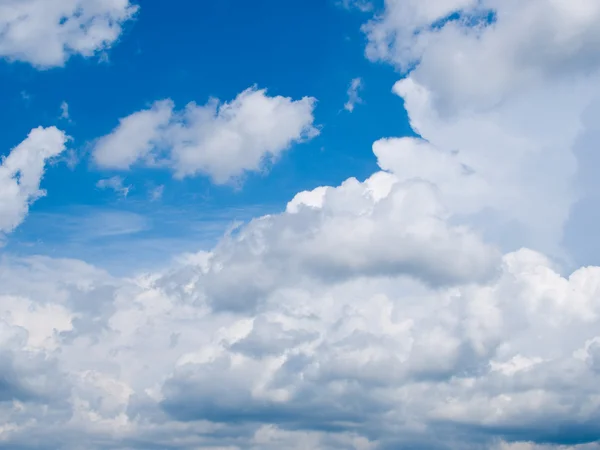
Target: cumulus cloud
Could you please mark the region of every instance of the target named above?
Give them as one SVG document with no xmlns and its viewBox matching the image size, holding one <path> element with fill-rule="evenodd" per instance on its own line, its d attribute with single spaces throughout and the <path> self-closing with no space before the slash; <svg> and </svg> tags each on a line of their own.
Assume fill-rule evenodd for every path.
<svg viewBox="0 0 600 450">
<path fill-rule="evenodd" d="M 27 138 L 11 151 L 7 156 L 2 159 L 0 166 L 0 239 L 5 234 L 14 230 L 24 219 L 28 213 L 30 205 L 36 200 L 46 195 L 46 191 L 39 187 L 44 174 L 46 162 L 59 155 L 64 151 L 67 138 L 63 132 L 54 127 L 45 128 L 39 127 L 31 131 Z"/>
<path fill-rule="evenodd" d="M 369 39 L 367 54 L 370 58 L 388 60 L 405 70 L 417 66 L 409 80 L 416 80 L 433 92 L 438 110 L 491 107 L 507 96 L 522 92 L 534 83 L 560 79 L 570 80 L 577 75 L 585 75 L 597 70 L 600 63 L 600 35 L 595 24 L 600 15 L 600 6 L 592 0 L 581 0 L 573 2 L 546 0 L 536 0 L 526 3 L 515 1 L 485 0 L 435 0 L 427 3 L 414 0 L 391 0 L 386 3 L 385 13 L 365 26 Z"/>
<path fill-rule="evenodd" d="M 373 59 L 388 61 L 407 74 L 394 87 L 394 92 L 403 97 L 413 129 L 438 152 L 438 166 L 450 158 L 455 166 L 463 166 L 468 170 L 452 182 L 455 194 L 476 180 L 482 189 L 474 194 L 455 199 L 460 205 L 447 204 L 452 211 L 456 207 L 470 216 L 470 220 L 485 225 L 490 235 L 510 250 L 525 245 L 556 255 L 565 255 L 561 244 L 565 224 L 569 219 L 569 212 L 578 198 L 573 181 L 578 167 L 589 163 L 574 152 L 586 127 L 580 118 L 599 95 L 600 58 L 597 51 L 600 35 L 595 24 L 600 12 L 597 2 L 586 0 L 571 2 L 540 0 L 529 2 L 486 0 L 482 1 L 464 0 L 422 2 L 409 0 L 388 1 L 384 12 L 364 27 L 369 40 L 367 55 Z"/>
<path fill-rule="evenodd" d="M 539 250 L 557 251 L 573 200 L 572 178 L 576 173 L 574 149 L 589 150 L 597 143 L 593 104 L 597 91 L 595 4 L 591 1 L 435 1 L 389 0 L 383 13 L 367 25 L 370 57 L 384 59 L 408 71 L 393 91 L 403 97 L 417 137 L 382 139 L 372 145 L 380 170 L 362 182 L 351 177 L 339 186 L 323 186 L 296 195 L 281 213 L 260 217 L 228 233 L 212 250 L 186 256 L 164 271 L 121 280 L 80 261 L 5 257 L 0 260 L 0 367 L 0 440 L 11 448 L 107 448 L 349 449 L 597 450 L 600 439 L 600 403 L 597 392 L 600 369 L 600 266 L 585 266 L 569 272 Z M 180 113 L 168 101 L 123 120 L 113 135 L 116 143 L 132 143 L 121 154 L 95 150 L 118 169 L 137 163 L 170 165 L 178 174 L 182 141 L 193 147 L 186 171 L 207 173 L 218 181 L 257 167 L 269 147 L 275 154 L 313 125 L 311 120 L 294 122 L 296 133 L 282 133 L 273 148 L 243 122 L 257 111 L 238 99 L 227 105 L 192 106 Z M 225 145 L 237 156 L 241 137 L 252 143 L 253 164 L 216 166 L 208 156 Z M 263 106 L 273 104 L 262 90 L 243 93 Z M 312 117 L 312 100 L 303 100 L 307 115 Z M 276 104 L 295 104 L 281 97 Z"/>
<path fill-rule="evenodd" d="M 361 104 L 362 100 L 359 93 L 363 86 L 362 79 L 360 78 L 354 78 L 351 82 L 347 92 L 348 100 L 345 104 L 343 108 L 349 112 L 353 112 L 354 109 L 357 104 Z"/>
<path fill-rule="evenodd" d="M 46 68 L 64 65 L 71 55 L 79 55 L 89 57 L 108 49 L 115 43 L 121 34 L 123 24 L 134 16 L 139 8 L 127 0 L 1 0 L 0 5 L 0 56 L 12 61 L 20 61 L 29 63 L 41 68 Z"/>
<path fill-rule="evenodd" d="M 481 281 L 493 276 L 499 259 L 497 251 L 491 246 L 484 244 L 478 236 L 466 227 L 449 225 L 446 220 L 447 216 L 430 184 L 421 182 L 400 183 L 390 173 L 379 172 L 363 183 L 351 178 L 336 188 L 331 187 L 300 194 L 290 202 L 287 213 L 257 219 L 219 245 L 206 285 L 216 308 L 251 308 L 290 273 L 311 273 L 311 281 L 318 279 L 325 283 L 357 277 L 412 276 L 433 287 L 468 281 Z M 231 277 L 245 282 L 232 283 Z"/>
<path fill-rule="evenodd" d="M 190 102 L 183 111 L 175 111 L 173 102 L 166 100 L 157 102 L 149 109 L 137 112 L 121 120 L 119 126 L 110 134 L 98 140 L 94 148 L 94 160 L 101 167 L 125 170 L 137 163 L 170 167 L 178 178 L 203 174 L 211 177 L 215 183 L 222 184 L 247 172 L 262 170 L 266 162 L 275 160 L 294 143 L 309 140 L 320 133 L 313 125 L 313 112 L 316 100 L 307 96 L 298 100 L 280 96 L 270 97 L 265 90 L 251 88 L 239 94 L 232 102 L 223 103 L 213 99 L 203 106 Z"/>
<path fill-rule="evenodd" d="M 4 442 L 14 446 L 47 445 L 54 448 L 84 444 L 91 448 L 168 446 L 183 449 L 219 447 L 236 449 L 315 448 L 547 449 L 598 440 L 600 433 L 596 425 L 600 408 L 593 395 L 599 371 L 600 267 L 581 268 L 565 278 L 543 254 L 525 249 L 502 256 L 467 226 L 453 224 L 430 178 L 438 177 L 439 166 L 411 167 L 413 156 L 437 151 L 418 140 L 384 140 L 374 145 L 382 170 L 362 182 L 355 179 L 297 194 L 282 213 L 258 218 L 225 236 L 213 250 L 188 256 L 167 271 L 120 280 L 82 262 L 44 258 L 4 258 L 0 267 L 0 311 L 6 379 L 0 406 Z M 448 158 L 449 178 L 461 175 Z M 582 450 L 590 446 L 570 446 Z"/>
<path fill-rule="evenodd" d="M 600 439 L 597 423 L 599 407 L 594 394 L 597 384 L 600 268 L 582 268 L 566 278 L 557 273 L 548 258 L 527 249 L 505 255 L 498 263 L 498 275 L 478 284 L 467 280 L 447 286 L 427 286 L 412 271 L 327 278 L 310 267 L 296 264 L 294 270 L 277 270 L 269 261 L 277 256 L 262 249 L 260 241 L 241 234 L 233 245 L 229 242 L 167 271 L 133 279 L 116 279 L 82 262 L 44 258 L 4 259 L 0 271 L 0 332 L 7 376 L 0 400 L 4 442 L 15 447 L 45 442 L 53 449 L 86 443 L 92 448 L 148 448 L 151 444 L 183 449 L 203 447 L 248 448 L 440 448 L 545 448 Z M 268 280 L 271 276 L 275 281 L 255 299 L 254 307 L 223 310 L 223 303 L 248 302 L 249 279 Z M 252 265 L 253 277 L 241 271 L 240 260 L 230 261 L 231 245 L 240 247 Z M 297 212 L 282 213 L 291 221 L 305 222 L 302 204 Z M 228 284 L 217 287 L 213 281 L 217 273 L 226 273 Z M 287 242 L 298 261 L 304 258 L 303 249 Z M 343 246 L 338 245 L 325 251 L 343 252 Z"/>
</svg>

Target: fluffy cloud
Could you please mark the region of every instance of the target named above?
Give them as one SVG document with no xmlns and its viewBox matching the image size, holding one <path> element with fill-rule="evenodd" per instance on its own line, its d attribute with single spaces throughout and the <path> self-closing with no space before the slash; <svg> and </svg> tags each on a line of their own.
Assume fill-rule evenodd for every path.
<svg viewBox="0 0 600 450">
<path fill-rule="evenodd" d="M 47 193 L 39 187 L 44 173 L 46 162 L 64 151 L 67 138 L 63 132 L 54 127 L 46 128 L 40 127 L 31 131 L 28 137 L 10 152 L 2 161 L 0 167 L 0 240 L 5 233 L 13 231 L 24 219 L 28 212 L 30 204 Z"/>
<path fill-rule="evenodd" d="M 261 217 L 227 234 L 211 251 L 190 254 L 166 271 L 120 280 L 82 262 L 38 258 L 0 259 L 0 371 L 0 444 L 10 448 L 108 448 L 347 449 L 593 450 L 600 441 L 600 399 L 596 393 L 600 374 L 600 267 L 590 266 L 567 272 L 538 249 L 559 252 L 562 230 L 575 197 L 571 178 L 576 174 L 576 159 L 597 144 L 595 29 L 591 26 L 598 9 L 592 1 L 387 1 L 385 12 L 366 27 L 370 40 L 369 55 L 411 70 L 393 89 L 404 98 L 412 123 L 420 138 L 381 139 L 372 146 L 381 170 L 362 182 L 351 177 L 339 186 L 324 186 L 296 195 L 282 213 Z M 263 91 L 250 90 L 229 105 L 191 106 L 178 113 L 169 101 L 125 119 L 113 134 L 99 142 L 95 152 L 118 169 L 137 163 L 167 164 L 182 176 L 200 171 L 220 182 L 258 167 L 265 153 L 276 154 L 312 127 L 312 99 L 299 101 L 309 120 L 294 121 L 296 133 L 281 133 L 278 145 L 268 146 L 263 127 L 241 127 L 247 117 L 269 119 L 245 104 L 273 105 Z M 236 155 L 252 154 L 254 163 L 224 166 L 214 163 L 212 150 L 228 148 Z M 193 148 L 183 170 L 179 168 L 183 142 Z M 277 98 L 287 108 L 299 102 Z M 235 143 L 244 137 L 249 150 Z M 513 249 L 500 255 L 497 246 Z"/>
<path fill-rule="evenodd" d="M 493 276 L 500 257 L 494 248 L 483 243 L 478 236 L 465 227 L 448 225 L 447 216 L 430 184 L 422 182 L 399 183 L 392 174 L 381 172 L 374 175 L 363 183 L 351 178 L 336 188 L 330 187 L 302 193 L 290 202 L 287 213 L 257 219 L 230 237 L 221 242 L 215 255 L 205 286 L 216 308 L 254 308 L 257 302 L 291 274 L 310 274 L 308 284 L 320 280 L 324 284 L 356 277 L 414 276 L 430 286 L 441 286 L 466 281 L 481 281 Z"/>
<path fill-rule="evenodd" d="M 10 60 L 27 62 L 42 68 L 61 66 L 73 55 L 92 56 L 100 51 L 108 49 L 120 36 L 123 24 L 134 16 L 138 7 L 131 4 L 129 0 L 1 0 L 0 5 L 0 56 Z"/>
<path fill-rule="evenodd" d="M 600 16 L 600 6 L 594 0 L 536 0 L 525 3 L 514 0 L 435 0 L 427 3 L 415 0 L 387 0 L 385 14 L 366 26 L 370 42 L 367 53 L 372 58 L 389 60 L 405 70 L 418 65 L 410 77 L 434 92 L 436 108 L 440 111 L 453 111 L 457 109 L 493 107 L 507 96 L 523 92 L 534 83 L 560 79 L 573 81 L 573 77 L 596 71 L 600 63 L 600 33 L 595 25 Z"/>
<path fill-rule="evenodd" d="M 453 167 L 464 167 L 463 175 L 450 176 L 442 170 L 432 182 L 442 182 L 454 194 L 467 190 L 471 195 L 446 199 L 450 209 L 468 215 L 469 223 L 483 224 L 493 238 L 511 249 L 526 245 L 557 255 L 562 255 L 561 240 L 570 210 L 578 199 L 573 180 L 578 165 L 589 164 L 582 157 L 580 137 L 586 132 L 581 117 L 598 96 L 600 60 L 597 50 L 600 37 L 595 23 L 600 13 L 598 3 L 590 0 L 572 1 L 538 0 L 530 2 L 485 0 L 481 1 L 463 0 L 423 2 L 408 0 L 388 0 L 384 13 L 364 27 L 369 37 L 368 57 L 389 61 L 409 74 L 394 86 L 394 92 L 403 97 L 413 127 L 437 152 L 428 152 L 428 158 L 438 157 L 435 166 L 440 167 L 450 160 Z M 475 184 L 481 187 L 477 192 L 466 188 Z"/>
<path fill-rule="evenodd" d="M 313 111 L 316 99 L 308 97 L 297 100 L 280 96 L 270 97 L 265 90 L 251 88 L 239 94 L 230 104 L 212 100 L 202 107 L 190 102 L 183 111 L 175 111 L 171 100 L 157 101 L 151 108 L 133 114 L 121 120 L 119 126 L 110 134 L 100 139 L 94 147 L 94 159 L 99 166 L 116 169 L 127 169 L 137 162 L 153 165 L 170 166 L 177 177 L 193 176 L 199 173 L 210 176 L 214 182 L 222 184 L 242 175 L 247 171 L 260 171 L 266 162 L 274 160 L 294 143 L 311 139 L 319 133 L 313 125 Z"/>
<path fill-rule="evenodd" d="M 316 448 L 549 449 L 558 446 L 581 450 L 600 438 L 597 422 L 600 406 L 594 393 L 599 371 L 600 267 L 583 268 L 564 278 L 546 256 L 525 249 L 502 256 L 467 226 L 454 224 L 431 177 L 443 184 L 433 147 L 418 140 L 383 140 L 373 145 L 382 170 L 362 182 L 351 178 L 335 188 L 326 186 L 294 196 L 283 213 L 258 218 L 225 236 L 212 251 L 188 255 L 169 270 L 122 280 L 81 262 L 43 258 L 4 258 L 0 267 L 0 320 L 5 377 L 0 404 L 3 442 L 8 446 L 38 448 L 151 448 Z M 462 175 L 460 166 L 447 159 L 448 179 Z M 421 167 L 412 162 L 416 154 L 434 161 Z"/>
<path fill-rule="evenodd" d="M 310 228 L 325 228 L 324 220 L 309 216 L 312 207 L 298 201 L 277 222 L 266 216 L 271 232 L 258 239 L 252 225 L 227 239 L 210 253 L 198 253 L 167 272 L 123 280 L 80 262 L 39 258 L 4 259 L 0 268 L 0 330 L 4 379 L 0 399 L 1 437 L 6 446 L 32 448 L 148 448 L 152 445 L 173 448 L 405 448 L 546 448 L 599 440 L 597 424 L 600 405 L 594 394 L 599 372 L 600 268 L 582 268 L 566 278 L 557 273 L 548 258 L 527 249 L 505 255 L 497 264 L 498 273 L 477 284 L 465 279 L 446 286 L 430 286 L 413 271 L 391 265 L 396 270 L 331 277 L 303 262 L 307 251 L 295 242 L 311 242 L 310 238 L 288 240 L 284 249 L 266 241 L 291 232 L 291 222 Z M 342 204 L 358 186 L 366 196 L 372 181 L 328 189 L 314 213 L 328 209 L 341 217 L 365 205 Z M 373 195 L 382 202 L 397 195 L 395 189 L 379 187 Z M 343 242 L 321 252 L 345 253 Z M 454 249 L 459 262 L 473 249 Z M 387 214 L 370 214 L 387 224 Z M 399 251 L 406 244 L 390 241 Z M 378 263 L 376 254 L 364 257 Z"/>
</svg>

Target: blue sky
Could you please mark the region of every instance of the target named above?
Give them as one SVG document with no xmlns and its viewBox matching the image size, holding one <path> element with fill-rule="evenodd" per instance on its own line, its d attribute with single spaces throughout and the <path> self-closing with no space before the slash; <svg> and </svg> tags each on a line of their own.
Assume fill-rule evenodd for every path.
<svg viewBox="0 0 600 450">
<path fill-rule="evenodd" d="M 218 0 L 160 2 L 129 0 L 0 0 L 0 359 L 0 449 L 45 450 L 307 450 L 600 450 L 600 267 L 598 153 L 600 138 L 600 2 L 596 0 Z"/>
<path fill-rule="evenodd" d="M 259 212 L 278 212 L 299 191 L 341 182 L 350 176 L 365 178 L 377 168 L 370 146 L 380 136 L 412 135 L 400 98 L 390 95 L 390 88 L 397 76 L 392 67 L 370 63 L 364 56 L 365 35 L 359 29 L 366 16 L 359 10 L 346 8 L 332 1 L 308 2 L 265 1 L 253 5 L 230 1 L 205 3 L 183 1 L 166 11 L 162 2 L 148 1 L 133 21 L 127 23 L 118 44 L 104 55 L 105 61 L 73 57 L 64 68 L 36 69 L 25 63 L 3 63 L 0 67 L 3 80 L 0 93 L 9 107 L 3 109 L 0 118 L 5 124 L 0 146 L 5 154 L 35 125 L 57 125 L 73 139 L 67 144 L 77 157 L 76 167 L 60 164 L 45 175 L 44 188 L 53 193 L 33 204 L 29 220 L 13 235 L 9 248 L 19 252 L 47 252 L 53 255 L 81 258 L 103 265 L 103 247 L 118 239 L 117 248 L 128 254 L 124 246 L 141 245 L 148 239 L 149 264 L 154 260 L 164 261 L 165 252 L 176 253 L 190 245 L 188 238 L 207 237 L 211 245 L 230 221 L 245 220 Z M 166 170 L 138 169 L 124 175 L 125 183 L 133 187 L 125 200 L 110 190 L 97 189 L 96 181 L 120 174 L 95 168 L 89 157 L 90 143 L 114 129 L 120 119 L 160 99 L 171 98 L 180 108 L 192 101 L 203 104 L 212 96 L 227 101 L 252 85 L 268 89 L 268 94 L 295 97 L 312 96 L 318 99 L 314 122 L 321 127 L 321 135 L 307 143 L 290 148 L 266 175 L 248 173 L 240 190 L 230 186 L 214 186 L 203 176 L 174 181 Z M 116 220 L 123 220 L 123 235 L 97 238 L 95 229 L 79 230 L 82 240 L 88 232 L 91 239 L 75 247 L 65 223 L 74 223 L 83 215 L 81 227 L 92 226 L 90 218 L 107 212 Z M 348 88 L 353 78 L 362 78 L 361 103 L 351 114 L 344 109 Z M 160 208 L 149 200 L 149 191 L 164 185 Z M 69 120 L 61 118 L 61 102 L 68 102 Z M 186 238 L 173 248 L 172 238 Z M 130 227 L 133 214 L 138 214 L 135 227 Z M 114 257 L 122 262 L 124 253 Z M 158 244 L 165 237 L 165 245 Z"/>
</svg>

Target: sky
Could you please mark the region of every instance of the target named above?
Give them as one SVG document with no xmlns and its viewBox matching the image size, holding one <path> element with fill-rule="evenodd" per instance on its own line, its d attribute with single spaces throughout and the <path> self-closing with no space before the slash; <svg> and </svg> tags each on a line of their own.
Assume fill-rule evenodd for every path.
<svg viewBox="0 0 600 450">
<path fill-rule="evenodd" d="M 0 449 L 105 450 L 287 449 L 600 450 L 600 237 L 600 183 L 596 174 L 600 133 L 600 4 L 595 0 L 256 0 L 175 0 L 0 0 L 0 369 Z"/>
</svg>

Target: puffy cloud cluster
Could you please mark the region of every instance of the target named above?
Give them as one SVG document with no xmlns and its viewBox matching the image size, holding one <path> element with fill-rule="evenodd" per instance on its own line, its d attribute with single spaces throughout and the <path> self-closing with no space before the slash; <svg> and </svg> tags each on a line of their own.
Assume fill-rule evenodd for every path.
<svg viewBox="0 0 600 450">
<path fill-rule="evenodd" d="M 600 268 L 581 268 L 565 279 L 545 256 L 527 249 L 501 256 L 469 227 L 453 224 L 433 184 L 424 180 L 437 172 L 435 165 L 407 180 L 400 169 L 410 167 L 405 163 L 361 182 L 351 178 L 338 187 L 323 187 L 296 195 L 283 213 L 259 218 L 226 236 L 211 252 L 186 255 L 172 270 L 121 280 L 82 262 L 39 257 L 19 259 L 5 256 L 0 265 L 0 362 L 3 375 L 0 393 L 0 443 L 8 448 L 158 448 L 299 449 L 312 448 L 551 449 L 557 445 L 580 450 L 594 447 L 575 445 L 600 439 L 597 423 L 600 406 L 595 391 L 599 374 Z M 411 156 L 413 141 L 385 141 L 375 144 L 382 167 Z"/>
<path fill-rule="evenodd" d="M 0 0 L 0 56 L 10 60 L 27 62 L 42 68 L 61 66 L 73 55 L 91 56 L 110 47 L 120 36 L 123 24 L 132 18 L 139 9 L 128 0 Z"/>
<path fill-rule="evenodd" d="M 266 162 L 275 159 L 293 143 L 311 139 L 320 133 L 313 125 L 316 99 L 308 97 L 297 100 L 281 96 L 269 97 L 265 90 L 250 88 L 241 93 L 230 103 L 222 103 L 214 99 L 202 107 L 190 102 L 183 111 L 175 111 L 173 102 L 169 100 L 158 101 L 149 109 L 137 112 L 121 120 L 117 128 L 97 142 L 94 149 L 94 159 L 100 167 L 124 170 L 139 162 L 151 165 L 165 165 L 172 168 L 178 177 L 192 176 L 199 173 L 210 176 L 214 182 L 221 184 L 243 175 L 247 171 L 260 171 Z"/>
<path fill-rule="evenodd" d="M 13 448 L 225 448 L 434 448 L 549 448 L 553 445 L 573 445 L 598 440 L 600 404 L 595 392 L 600 371 L 600 268 L 581 268 L 565 279 L 542 254 L 525 249 L 500 257 L 468 229 L 446 224 L 427 183 L 404 183 L 388 172 L 379 172 L 363 183 L 350 179 L 340 186 L 299 194 L 282 214 L 260 218 L 227 236 L 209 253 L 190 254 L 167 272 L 120 280 L 79 261 L 4 258 L 0 271 L 0 330 L 3 374 L 0 401 L 0 441 Z"/>
<path fill-rule="evenodd" d="M 382 139 L 372 146 L 381 170 L 362 182 L 351 177 L 339 186 L 324 186 L 296 195 L 282 213 L 261 217 L 228 233 L 211 251 L 186 255 L 170 270 L 122 280 L 79 261 L 3 257 L 0 269 L 0 448 L 193 449 L 394 449 L 593 450 L 600 441 L 600 267 L 580 267 L 569 275 L 539 250 L 560 254 L 562 231 L 573 203 L 577 159 L 594 148 L 597 86 L 596 35 L 598 7 L 590 0 L 472 0 L 429 1 L 387 0 L 384 13 L 367 25 L 370 57 L 388 60 L 409 72 L 393 89 L 404 98 L 411 121 L 420 138 Z M 168 100 L 122 120 L 119 127 L 95 146 L 96 163 L 122 169 L 137 163 L 170 165 L 180 177 L 202 171 L 219 183 L 258 167 L 266 154 L 275 157 L 294 140 L 312 135 L 312 99 L 293 101 L 249 89 L 230 104 L 192 105 L 179 114 Z M 227 148 L 228 160 L 217 160 Z"/>
<path fill-rule="evenodd" d="M 28 212 L 30 204 L 47 193 L 39 187 L 44 173 L 46 163 L 64 151 L 67 138 L 63 132 L 54 127 L 46 128 L 40 127 L 31 131 L 28 137 L 3 158 L 0 165 L 0 242 L 5 234 L 11 232 L 23 221 Z"/>
<path fill-rule="evenodd" d="M 468 185 L 479 184 L 480 190 L 449 201 L 449 207 L 490 229 L 488 234 L 511 249 L 526 245 L 557 255 L 561 254 L 562 232 L 572 206 L 584 192 L 577 192 L 573 180 L 577 166 L 589 164 L 589 158 L 581 158 L 590 144 L 580 139 L 588 126 L 581 118 L 598 96 L 600 60 L 598 50 L 600 35 L 595 24 L 600 14 L 599 4 L 592 0 L 479 1 L 471 0 L 434 1 L 388 0 L 383 14 L 365 26 L 369 41 L 367 56 L 388 61 L 409 73 L 394 86 L 394 92 L 403 97 L 413 127 L 438 153 L 436 166 L 440 167 L 449 159 L 455 167 L 464 166 L 466 170 L 451 181 L 446 173 L 439 173 L 443 183 L 455 193 L 464 192 Z M 596 123 L 598 116 L 594 111 L 587 123 Z"/>
</svg>

